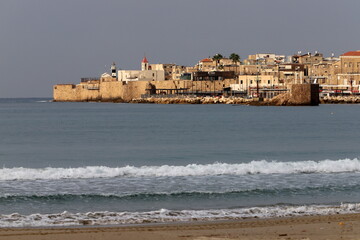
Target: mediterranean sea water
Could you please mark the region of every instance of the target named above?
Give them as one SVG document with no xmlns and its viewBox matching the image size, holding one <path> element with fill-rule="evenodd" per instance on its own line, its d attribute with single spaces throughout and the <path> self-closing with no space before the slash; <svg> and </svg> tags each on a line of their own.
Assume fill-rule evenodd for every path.
<svg viewBox="0 0 360 240">
<path fill-rule="evenodd" d="M 249 217 L 267 217 L 360 212 L 360 105 L 323 105 L 316 107 L 261 107 L 237 105 L 165 105 L 98 103 L 56 103 L 46 99 L 0 99 L 0 227 L 53 226 L 95 224 L 128 224 L 137 223 L 234 219 Z"/>
</svg>

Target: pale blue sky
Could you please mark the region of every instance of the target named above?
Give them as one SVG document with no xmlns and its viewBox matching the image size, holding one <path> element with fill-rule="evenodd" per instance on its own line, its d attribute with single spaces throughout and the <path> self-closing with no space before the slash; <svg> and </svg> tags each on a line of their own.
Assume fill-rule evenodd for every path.
<svg viewBox="0 0 360 240">
<path fill-rule="evenodd" d="M 52 97 L 52 85 L 59 83 L 78 83 L 81 77 L 96 77 L 107 70 L 114 60 L 121 69 L 138 69 L 142 58 L 145 52 L 150 63 L 175 63 L 185 65 L 194 65 L 199 59 L 221 53 L 226 56 L 233 52 L 237 53 L 244 59 L 249 54 L 264 52 L 271 52 L 288 55 L 301 51 L 319 51 L 328 56 L 333 52 L 338 55 L 350 50 L 360 50 L 360 36 L 359 26 L 360 20 L 360 0 L 354 0 L 220 0 L 61 0 L 0 0 L 0 97 Z"/>
</svg>

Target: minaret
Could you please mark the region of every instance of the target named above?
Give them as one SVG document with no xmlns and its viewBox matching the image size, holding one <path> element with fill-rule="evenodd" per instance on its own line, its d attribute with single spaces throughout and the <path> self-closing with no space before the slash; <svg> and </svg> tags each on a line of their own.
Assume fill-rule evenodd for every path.
<svg viewBox="0 0 360 240">
<path fill-rule="evenodd" d="M 116 65 L 114 61 L 111 66 L 111 75 L 113 79 L 117 79 Z"/>
<path fill-rule="evenodd" d="M 149 70 L 149 64 L 147 59 L 145 55 L 141 63 L 141 69 L 142 71 Z"/>
</svg>

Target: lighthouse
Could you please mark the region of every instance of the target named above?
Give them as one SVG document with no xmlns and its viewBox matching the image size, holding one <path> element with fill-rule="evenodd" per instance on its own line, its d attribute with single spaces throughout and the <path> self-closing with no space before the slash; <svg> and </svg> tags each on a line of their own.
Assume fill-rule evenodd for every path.
<svg viewBox="0 0 360 240">
<path fill-rule="evenodd" d="M 111 75 L 113 79 L 117 79 L 116 66 L 115 62 L 113 62 L 111 66 Z"/>
</svg>

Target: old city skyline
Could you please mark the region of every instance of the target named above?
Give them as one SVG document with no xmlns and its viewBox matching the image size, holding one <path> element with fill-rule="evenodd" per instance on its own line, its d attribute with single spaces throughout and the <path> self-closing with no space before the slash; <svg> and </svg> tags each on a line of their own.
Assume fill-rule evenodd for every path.
<svg viewBox="0 0 360 240">
<path fill-rule="evenodd" d="M 306 0 L 301 2 L 280 0 L 270 1 L 261 0 L 251 1 L 235 1 L 229 0 L 220 2 L 211 0 L 186 1 L 167 1 L 161 0 L 147 1 L 141 0 L 133 1 L 127 0 L 119 2 L 115 1 L 49 1 L 36 0 L 30 1 L 17 0 L 0 2 L 0 29 L 1 33 L 0 50 L 0 71 L 2 75 L 0 97 L 51 97 L 53 84 L 78 82 L 81 77 L 98 76 L 109 69 L 111 62 L 115 61 L 122 69 L 136 69 L 145 52 L 153 63 L 175 63 L 180 65 L 191 66 L 201 59 L 219 53 L 227 56 L 233 52 L 238 53 L 243 60 L 248 55 L 258 53 L 271 53 L 291 55 L 300 51 L 304 53 L 318 51 L 329 57 L 333 51 L 338 56 L 348 51 L 359 49 L 358 40 L 360 34 L 356 31 L 359 18 L 357 11 L 360 6 L 359 1 L 351 0 L 339 2 L 334 0 L 328 1 L 323 0 L 315 1 Z"/>
</svg>

